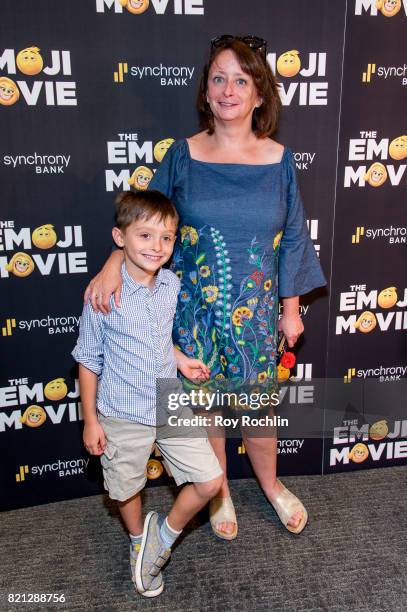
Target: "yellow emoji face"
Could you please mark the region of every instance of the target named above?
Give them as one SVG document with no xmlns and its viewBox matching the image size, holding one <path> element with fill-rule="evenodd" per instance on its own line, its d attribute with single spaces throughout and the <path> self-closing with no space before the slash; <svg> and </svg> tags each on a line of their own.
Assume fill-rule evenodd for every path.
<svg viewBox="0 0 407 612">
<path fill-rule="evenodd" d="M 14 254 L 8 265 L 6 265 L 5 269 L 13 274 L 18 277 L 25 277 L 31 274 L 35 267 L 34 263 L 31 257 L 27 254 L 23 252 L 19 252 Z"/>
<path fill-rule="evenodd" d="M 376 187 L 380 186 L 386 181 L 387 177 L 387 171 L 384 165 L 376 161 L 368 170 L 364 176 L 365 181 L 367 181 L 371 186 Z"/>
<path fill-rule="evenodd" d="M 150 479 L 156 479 L 160 477 L 162 475 L 163 471 L 163 467 L 160 461 L 159 461 L 155 459 L 150 459 L 147 464 L 147 469 L 146 467 L 147 474 L 147 478 Z"/>
<path fill-rule="evenodd" d="M 138 190 L 147 190 L 150 182 L 153 176 L 153 172 L 148 167 L 140 166 L 134 170 L 132 175 L 128 181 L 128 184 L 132 186 Z"/>
<path fill-rule="evenodd" d="M 362 443 L 357 443 L 351 450 L 348 454 L 348 458 L 352 460 L 353 462 L 357 463 L 361 463 L 367 459 L 369 455 L 369 451 L 366 445 Z"/>
<path fill-rule="evenodd" d="M 371 439 L 376 440 L 380 440 L 386 437 L 388 433 L 388 429 L 387 422 L 386 420 L 382 420 L 375 423 L 370 427 L 369 431 L 369 435 Z"/>
<path fill-rule="evenodd" d="M 43 66 L 43 60 L 39 52 L 41 50 L 37 47 L 30 47 L 20 51 L 17 55 L 16 59 L 17 67 L 23 74 L 28 75 L 36 75 L 42 70 Z"/>
<path fill-rule="evenodd" d="M 32 233 L 32 241 L 34 245 L 38 248 L 43 249 L 48 249 L 52 247 L 56 244 L 57 240 L 57 236 L 52 225 L 48 224 L 39 227 L 35 229 Z"/>
<path fill-rule="evenodd" d="M 377 323 L 375 315 L 369 311 L 364 311 L 356 322 L 354 327 L 363 333 L 369 333 L 375 328 Z"/>
<path fill-rule="evenodd" d="M 154 156 L 157 162 L 161 162 L 165 155 L 168 150 L 174 142 L 174 139 L 170 138 L 168 138 L 160 141 L 156 143 L 153 150 Z"/>
<path fill-rule="evenodd" d="M 18 101 L 20 95 L 19 90 L 16 84 L 10 79 L 6 77 L 0 77 L 0 104 L 8 106 L 13 104 Z"/>
<path fill-rule="evenodd" d="M 387 17 L 391 17 L 395 15 L 400 11 L 401 7 L 401 0 L 376 0 L 376 5 L 377 9 L 381 11 L 382 14 Z"/>
<path fill-rule="evenodd" d="M 286 368 L 280 363 L 277 368 L 277 375 L 278 381 L 279 383 L 284 382 L 288 380 L 290 376 L 290 369 Z"/>
<path fill-rule="evenodd" d="M 146 11 L 149 5 L 149 0 L 120 0 L 120 2 L 121 6 L 125 8 L 130 12 L 134 14 L 140 14 Z"/>
<path fill-rule="evenodd" d="M 45 421 L 47 417 L 45 410 L 41 406 L 35 405 L 30 405 L 25 411 L 23 415 L 20 419 L 21 423 L 33 428 L 41 426 Z"/>
<path fill-rule="evenodd" d="M 401 160 L 407 157 L 407 135 L 403 135 L 394 139 L 389 146 L 389 153 L 392 158 L 396 160 Z"/>
<path fill-rule="evenodd" d="M 47 383 L 47 384 L 44 388 L 44 394 L 46 398 L 52 401 L 58 401 L 64 398 L 68 394 L 68 389 L 63 378 L 59 378 L 51 381 Z"/>
<path fill-rule="evenodd" d="M 299 56 L 299 52 L 296 50 L 291 50 L 280 55 L 277 61 L 277 70 L 279 74 L 285 77 L 293 77 L 300 71 L 301 67 L 301 62 Z"/>
<path fill-rule="evenodd" d="M 396 304 L 398 299 L 397 294 L 396 287 L 390 287 L 381 291 L 378 296 L 378 305 L 382 308 L 391 308 Z"/>
</svg>

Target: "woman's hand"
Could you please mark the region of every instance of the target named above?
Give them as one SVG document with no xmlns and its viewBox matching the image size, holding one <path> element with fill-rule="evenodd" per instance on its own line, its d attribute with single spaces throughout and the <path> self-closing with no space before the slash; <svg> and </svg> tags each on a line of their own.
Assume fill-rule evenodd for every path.
<svg viewBox="0 0 407 612">
<path fill-rule="evenodd" d="M 96 455 L 100 456 L 104 453 L 106 446 L 106 440 L 103 427 L 97 422 L 90 424 L 85 424 L 83 435 L 83 439 L 84 445 L 87 451 L 92 455 Z"/>
<path fill-rule="evenodd" d="M 304 330 L 304 326 L 301 318 L 298 313 L 297 315 L 283 315 L 279 322 L 279 329 L 285 336 L 287 340 L 288 345 L 291 349 L 293 347 Z"/>
<path fill-rule="evenodd" d="M 84 301 L 86 303 L 90 302 L 94 311 L 99 311 L 106 315 L 111 311 L 110 300 L 112 293 L 114 296 L 114 300 L 116 307 L 120 307 L 120 302 L 122 282 L 121 273 L 121 265 L 123 261 L 123 252 L 119 250 L 113 252 L 109 257 L 102 269 L 90 282 L 85 290 Z"/>
<path fill-rule="evenodd" d="M 293 347 L 304 330 L 304 326 L 301 318 L 299 314 L 299 297 L 297 296 L 286 298 L 282 298 L 283 306 L 283 315 L 279 322 L 278 329 L 285 335 L 289 348 Z"/>
</svg>

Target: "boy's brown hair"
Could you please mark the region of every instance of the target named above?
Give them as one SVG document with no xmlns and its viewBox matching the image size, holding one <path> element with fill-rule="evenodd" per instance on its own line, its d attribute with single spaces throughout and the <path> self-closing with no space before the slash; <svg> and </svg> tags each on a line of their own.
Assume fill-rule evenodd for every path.
<svg viewBox="0 0 407 612">
<path fill-rule="evenodd" d="M 121 230 L 125 230 L 131 223 L 140 219 L 148 220 L 153 217 L 157 216 L 160 222 L 170 218 L 174 220 L 177 225 L 180 217 L 173 203 L 163 194 L 156 190 L 148 190 L 150 191 L 136 192 L 129 191 L 120 193 L 117 197 L 115 203 L 116 207 L 115 220 L 115 226 Z"/>
</svg>

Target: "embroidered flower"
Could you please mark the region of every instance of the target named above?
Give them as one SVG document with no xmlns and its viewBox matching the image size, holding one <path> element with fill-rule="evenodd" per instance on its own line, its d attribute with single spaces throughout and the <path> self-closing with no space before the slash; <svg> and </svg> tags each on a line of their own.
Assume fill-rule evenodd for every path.
<svg viewBox="0 0 407 612">
<path fill-rule="evenodd" d="M 253 313 L 249 308 L 245 307 L 238 307 L 234 312 L 232 316 L 232 321 L 234 325 L 238 326 L 242 325 L 247 321 L 251 319 L 253 315 Z"/>
<path fill-rule="evenodd" d="M 235 351 L 232 347 L 228 346 L 226 348 L 225 346 L 224 352 L 229 355 L 233 355 L 235 352 Z"/>
<path fill-rule="evenodd" d="M 260 271 L 256 271 L 252 273 L 249 278 L 253 279 L 255 281 L 256 285 L 260 285 L 263 280 L 264 276 L 264 273 Z"/>
<path fill-rule="evenodd" d="M 264 282 L 264 289 L 265 291 L 269 291 L 270 290 L 272 285 L 272 281 L 270 279 Z"/>
<path fill-rule="evenodd" d="M 187 241 L 192 245 L 194 245 L 198 240 L 198 234 L 196 229 L 191 226 L 183 226 L 181 229 L 181 242 Z"/>
<path fill-rule="evenodd" d="M 202 291 L 204 295 L 206 302 L 210 303 L 214 302 L 217 298 L 219 290 L 217 286 L 211 285 L 202 288 Z"/>
<path fill-rule="evenodd" d="M 179 337 L 180 336 L 186 336 L 188 334 L 188 330 L 186 328 L 182 327 L 181 326 L 178 330 Z"/>
<path fill-rule="evenodd" d="M 240 372 L 240 367 L 235 364 L 229 364 L 228 368 L 229 370 L 232 374 L 236 374 Z"/>
<path fill-rule="evenodd" d="M 188 354 L 190 355 L 194 355 L 195 351 L 195 345 L 193 344 L 187 344 L 183 347 L 183 351 Z"/>
<path fill-rule="evenodd" d="M 211 275 L 211 271 L 208 265 L 204 265 L 200 267 L 199 272 L 202 277 L 205 278 Z"/>
<path fill-rule="evenodd" d="M 216 380 L 225 380 L 225 378 L 224 374 L 220 373 L 218 374 L 216 374 L 215 377 Z"/>
<path fill-rule="evenodd" d="M 267 378 L 267 372 L 265 371 L 258 373 L 258 381 L 259 383 L 263 383 Z"/>
<path fill-rule="evenodd" d="M 180 297 L 180 301 L 186 303 L 190 301 L 191 300 L 191 296 L 189 292 L 186 290 L 184 290 L 180 292 L 179 297 Z"/>
<path fill-rule="evenodd" d="M 189 273 L 190 280 L 191 280 L 193 284 L 197 284 L 197 272 L 195 271 L 193 271 Z"/>
<path fill-rule="evenodd" d="M 273 249 L 276 250 L 280 243 L 283 233 L 283 231 L 281 231 L 274 237 L 273 244 Z"/>
</svg>

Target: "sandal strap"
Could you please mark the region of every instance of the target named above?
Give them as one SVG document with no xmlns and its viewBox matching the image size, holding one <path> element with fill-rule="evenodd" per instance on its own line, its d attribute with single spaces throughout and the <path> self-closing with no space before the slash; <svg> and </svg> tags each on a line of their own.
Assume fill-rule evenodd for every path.
<svg viewBox="0 0 407 612">
<path fill-rule="evenodd" d="M 231 497 L 227 497 L 223 498 L 215 497 L 210 502 L 210 506 L 209 510 L 210 516 L 210 521 L 212 525 L 216 525 L 220 523 L 227 522 L 232 522 L 237 524 L 237 520 L 234 505 Z"/>
<path fill-rule="evenodd" d="M 306 510 L 304 506 L 300 500 L 292 493 L 285 487 L 283 489 L 276 499 L 272 502 L 271 502 L 279 517 L 282 523 L 286 526 L 288 525 L 288 521 L 293 517 L 296 512 L 302 512 L 305 517 Z"/>
</svg>

